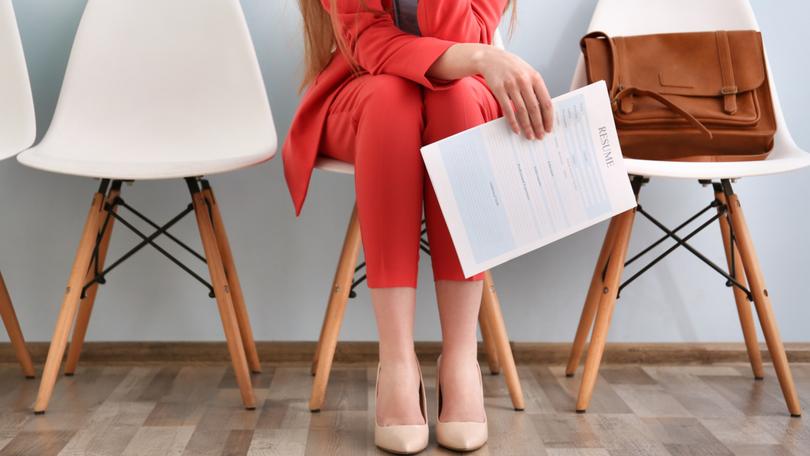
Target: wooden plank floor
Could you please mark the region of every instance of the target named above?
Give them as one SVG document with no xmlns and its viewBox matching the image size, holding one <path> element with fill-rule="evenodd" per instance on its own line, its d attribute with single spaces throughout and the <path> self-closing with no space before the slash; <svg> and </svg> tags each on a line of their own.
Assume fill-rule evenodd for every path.
<svg viewBox="0 0 810 456">
<path fill-rule="evenodd" d="M 257 411 L 242 410 L 233 375 L 225 364 L 108 366 L 85 364 L 74 377 L 60 377 L 47 415 L 34 417 L 30 409 L 39 383 L 22 378 L 16 365 L 0 363 L 0 455 L 229 455 L 365 455 L 380 453 L 373 447 L 374 365 L 337 365 L 331 379 L 327 403 L 319 414 L 311 414 L 306 407 L 311 381 L 307 366 L 291 364 L 270 365 L 253 378 L 259 404 Z M 789 418 L 771 366 L 765 381 L 754 381 L 746 364 L 673 366 L 610 365 L 603 367 L 589 413 L 580 416 L 572 412 L 579 378 L 565 378 L 562 366 L 526 365 L 519 367 L 528 406 L 524 412 L 514 412 L 501 376 L 484 376 L 487 411 L 490 423 L 490 442 L 475 455 L 607 456 L 612 455 L 810 455 L 810 418 Z M 803 407 L 810 411 L 810 364 L 792 364 Z M 435 411 L 435 366 L 424 366 L 432 422 Z M 450 454 L 432 443 L 426 454 Z"/>
</svg>

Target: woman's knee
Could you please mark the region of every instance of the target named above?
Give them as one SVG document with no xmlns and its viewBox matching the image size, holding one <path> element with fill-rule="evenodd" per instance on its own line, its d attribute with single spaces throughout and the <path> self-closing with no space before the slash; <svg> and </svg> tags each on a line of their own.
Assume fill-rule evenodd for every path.
<svg viewBox="0 0 810 456">
<path fill-rule="evenodd" d="M 364 93 L 364 117 L 373 122 L 391 123 L 395 120 L 401 120 L 417 121 L 421 125 L 423 110 L 422 91 L 420 86 L 416 83 L 397 76 L 389 75 L 369 75 L 363 89 Z"/>
<path fill-rule="evenodd" d="M 369 76 L 362 89 L 362 109 L 357 120 L 355 161 L 358 175 L 364 175 L 369 171 L 378 177 L 398 174 L 420 176 L 422 166 L 420 151 L 424 129 L 423 106 L 421 87 L 410 81 L 390 75 Z"/>
<path fill-rule="evenodd" d="M 480 111 L 483 117 L 487 113 L 491 104 L 490 102 L 493 97 L 486 86 L 478 79 L 471 77 L 467 77 L 457 81 L 450 87 L 439 90 L 424 91 L 424 100 L 425 110 L 428 116 L 433 114 L 444 115 L 453 112 L 461 112 Z"/>
<path fill-rule="evenodd" d="M 452 135 L 494 119 L 500 115 L 497 104 L 488 88 L 476 78 L 468 77 L 458 81 L 450 87 L 442 90 L 426 91 L 424 95 L 425 126 L 424 135 L 424 141 L 428 143 L 437 141 Z"/>
</svg>

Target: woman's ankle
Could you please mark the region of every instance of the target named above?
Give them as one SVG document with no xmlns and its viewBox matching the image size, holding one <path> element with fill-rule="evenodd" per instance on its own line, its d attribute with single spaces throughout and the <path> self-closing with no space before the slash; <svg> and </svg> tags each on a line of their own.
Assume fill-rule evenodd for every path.
<svg viewBox="0 0 810 456">
<path fill-rule="evenodd" d="M 401 425 L 424 424 L 425 420 L 421 410 L 421 377 L 418 362 L 414 352 L 409 356 L 402 354 L 395 356 L 389 356 L 385 362 L 381 358 L 377 395 L 376 410 L 377 424 L 384 426 L 391 425 Z"/>
<path fill-rule="evenodd" d="M 404 366 L 409 365 L 415 365 L 419 362 L 413 347 L 405 348 L 401 348 L 397 347 L 393 348 L 383 348 L 381 345 L 379 352 L 379 360 L 382 365 Z"/>
<path fill-rule="evenodd" d="M 442 363 L 450 363 L 454 364 L 459 362 L 470 363 L 477 363 L 478 351 L 477 343 L 474 344 L 456 344 L 452 347 L 443 346 L 441 355 L 442 357 Z"/>
<path fill-rule="evenodd" d="M 443 406 L 439 417 L 441 421 L 470 421 L 479 422 L 485 419 L 483 396 L 483 388 L 479 366 L 477 362 L 477 353 L 466 351 L 450 351 L 442 353 L 440 368 L 438 374 L 443 401 Z M 477 395 L 480 399 L 474 400 Z"/>
</svg>

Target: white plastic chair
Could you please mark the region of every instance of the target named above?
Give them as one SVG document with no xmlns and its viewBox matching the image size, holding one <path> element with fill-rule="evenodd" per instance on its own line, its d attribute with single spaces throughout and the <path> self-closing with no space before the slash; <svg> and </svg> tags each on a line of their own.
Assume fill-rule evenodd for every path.
<svg viewBox="0 0 810 456">
<path fill-rule="evenodd" d="M 239 282 L 222 220 L 209 182 L 199 177 L 240 169 L 269 160 L 276 152 L 277 138 L 263 80 L 239 0 L 89 0 L 72 51 L 53 122 L 42 143 L 17 157 L 22 164 L 51 172 L 100 178 L 101 182 L 88 215 L 48 355 L 34 412 L 44 413 L 51 395 L 74 317 L 78 314 L 65 370 L 69 376 L 74 373 L 97 290 L 111 268 L 103 267 L 114 220 L 120 222 L 144 239 L 130 253 L 150 244 L 204 284 L 217 302 L 229 350 L 244 405 L 250 409 L 256 405 L 248 370 L 259 371 L 260 367 Z M 168 223 L 160 226 L 136 211 L 120 197 L 122 181 L 185 178 L 193 203 Z M 191 211 L 195 213 L 206 256 L 193 252 L 196 257 L 207 262 L 211 284 L 153 242 L 157 236 L 165 235 L 187 250 L 192 250 L 165 230 Z M 117 212 L 122 207 L 157 229 L 151 236 L 140 232 Z"/>
<path fill-rule="evenodd" d="M 33 101 L 27 69 L 12 3 L 8 1 L 1 1 L 0 6 L 0 77 L 0 161 L 13 156 L 33 143 L 36 133 L 36 126 Z M 1 272 L 0 274 L 0 314 L 17 358 L 26 377 L 33 378 L 35 373 L 8 291 Z"/>
<path fill-rule="evenodd" d="M 339 333 L 348 299 L 355 296 L 354 288 L 366 278 L 354 279 L 365 264 L 356 267 L 360 246 L 360 230 L 356 208 L 352 213 L 331 290 L 311 370 L 315 376 L 309 406 L 312 411 L 319 411 L 325 399 L 326 391 Z M 493 374 L 498 374 L 502 368 L 515 410 L 523 410 L 525 406 L 523 395 L 508 336 L 491 274 L 487 272 L 485 276 L 484 290 L 479 318 L 479 323 L 490 369 Z M 354 175 L 354 165 L 321 156 L 316 160 L 316 168 L 323 171 L 349 175 Z M 493 42 L 496 47 L 503 48 L 503 43 L 500 33 L 496 32 Z"/>
<path fill-rule="evenodd" d="M 764 281 L 738 198 L 731 186 L 732 180 L 796 170 L 810 165 L 810 156 L 796 145 L 787 128 L 771 73 L 770 80 L 776 114 L 777 128 L 774 149 L 766 160 L 734 162 L 679 162 L 624 159 L 638 191 L 648 178 L 661 177 L 696 179 L 705 184 L 712 184 L 728 265 L 727 279 L 737 280 L 733 288 L 754 377 L 762 380 L 764 373 L 749 299 L 753 300 L 791 416 L 800 416 L 801 410 Z M 723 30 L 760 30 L 748 0 L 599 0 L 588 31 L 602 31 L 611 36 L 618 36 Z M 596 380 L 613 308 L 621 288 L 639 275 L 634 275 L 624 284 L 620 284 L 635 213 L 640 213 L 664 230 L 664 226 L 641 208 L 615 217 L 609 227 L 588 293 L 566 371 L 566 375 L 573 376 L 580 360 L 588 334 L 593 327 L 583 378 L 576 406 L 577 411 L 584 412 L 588 406 Z M 586 81 L 583 60 L 581 56 L 571 88 L 581 87 Z M 685 240 L 700 229 L 682 237 L 674 234 L 678 229 L 669 232 L 665 239 Z M 701 257 L 687 242 L 686 248 Z M 720 268 L 703 258 L 702 259 L 720 272 Z"/>
</svg>

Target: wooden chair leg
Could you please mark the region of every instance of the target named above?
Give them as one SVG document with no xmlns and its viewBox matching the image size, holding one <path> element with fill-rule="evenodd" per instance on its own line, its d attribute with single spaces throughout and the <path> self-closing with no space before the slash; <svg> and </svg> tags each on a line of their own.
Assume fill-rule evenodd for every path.
<svg viewBox="0 0 810 456">
<path fill-rule="evenodd" d="M 99 228 L 98 223 L 98 214 L 104 201 L 104 193 L 106 193 L 107 181 L 103 181 L 99 190 L 94 196 L 92 204 L 88 214 L 66 289 L 44 367 L 37 397 L 33 407 L 35 413 L 40 414 L 45 412 L 53 391 L 67 343 L 68 336 L 75 317 L 88 267 L 89 267 Z"/>
<path fill-rule="evenodd" d="M 772 308 L 769 295 L 754 247 L 737 194 L 729 192 L 727 198 L 732 227 L 734 231 L 737 244 L 753 298 L 768 349 L 789 411 L 792 416 L 797 417 L 801 415 L 801 408 L 788 362 Z"/>
<path fill-rule="evenodd" d="M 353 279 L 361 242 L 360 228 L 357 215 L 357 209 L 355 205 L 348 226 L 340 258 L 337 267 L 318 346 L 317 361 L 309 406 L 310 410 L 314 412 L 319 411 L 323 404 L 337 342 L 347 303 Z"/>
<path fill-rule="evenodd" d="M 248 363 L 251 371 L 255 373 L 261 373 L 261 367 L 251 325 L 234 259 L 223 220 L 213 191 L 207 181 L 203 181 L 203 195 L 208 202 L 218 247 L 223 261 L 239 328 Z"/>
<path fill-rule="evenodd" d="M 192 196 L 193 204 L 197 222 L 217 303 L 223 326 L 227 344 L 237 382 L 245 408 L 251 410 L 256 408 L 256 400 L 252 385 L 246 356 L 233 304 L 231 290 L 227 278 L 221 255 L 217 243 L 208 206 L 203 195 L 198 189 L 196 180 L 188 180 Z"/>
<path fill-rule="evenodd" d="M 764 379 L 764 372 L 762 362 L 751 305 L 748 300 L 745 292 L 736 286 L 731 286 L 733 292 L 746 347 L 749 359 L 755 379 L 760 380 Z M 731 237 L 731 231 L 727 214 L 722 213 L 723 209 L 718 206 L 720 229 L 729 270 L 734 278 L 742 284 L 746 285 L 746 280 L 743 263 L 738 251 Z M 724 194 L 721 189 L 716 189 L 715 194 L 716 199 L 724 205 L 728 204 Z"/>
<path fill-rule="evenodd" d="M 602 286 L 593 331 L 587 353 L 582 381 L 576 405 L 576 413 L 584 413 L 589 404 L 597 378 L 609 327 L 617 296 L 635 216 L 635 209 L 631 209 L 617 216 L 615 242 L 609 255 L 608 266 Z"/>
<path fill-rule="evenodd" d="M 514 409 L 520 411 L 526 409 L 522 390 L 509 340 L 491 273 L 487 271 L 484 278 L 482 306 L 481 310 L 492 333 L 497 352 L 498 359 L 501 365 Z"/>
<path fill-rule="evenodd" d="M 94 304 L 100 285 L 96 283 L 89 287 L 80 303 L 71 341 L 68 347 L 68 353 L 64 370 L 65 376 L 71 376 L 75 373 L 82 349 Z M 110 217 L 105 230 L 103 225 L 107 217 L 107 211 L 103 209 L 99 211 L 97 224 L 100 230 L 104 228 L 98 251 L 98 270 L 103 270 L 115 219 Z M 114 201 L 120 194 L 121 182 L 115 181 L 106 199 L 106 204 L 112 205 Z M 90 267 L 87 272 L 84 283 L 89 283 L 94 277 L 96 268 Z"/>
<path fill-rule="evenodd" d="M 486 316 L 485 312 L 479 310 L 479 325 L 481 332 L 482 340 L 487 361 L 491 375 L 498 375 L 501 369 L 497 351 L 497 346 L 495 342 L 490 323 Z M 481 307 L 485 305 L 483 293 L 482 298 Z"/>
<path fill-rule="evenodd" d="M 3 321 L 10 341 L 15 353 L 17 359 L 21 366 L 24 375 L 28 378 L 35 378 L 35 373 L 34 368 L 28 351 L 26 347 L 24 338 L 8 291 L 3 278 L 2 273 L 0 273 L 0 317 Z"/>
<path fill-rule="evenodd" d="M 333 311 L 333 310 L 328 307 L 332 304 L 331 298 L 326 310 L 322 324 L 319 337 L 316 344 L 314 353 L 310 368 L 310 375 L 315 376 L 317 372 L 317 367 L 320 358 L 320 354 L 321 342 L 323 338 L 325 329 L 329 318 Z"/>
<path fill-rule="evenodd" d="M 603 279 L 602 275 L 604 271 L 611 253 L 615 239 L 617 222 L 617 217 L 610 221 L 603 243 L 594 271 L 587 296 L 582 311 L 579 323 L 569 357 L 565 373 L 569 378 L 574 376 L 584 350 L 585 344 L 590 333 L 593 325 L 603 287 L 602 281 Z"/>
<path fill-rule="evenodd" d="M 335 305 L 335 300 L 330 298 L 327 305 L 327 308 L 325 312 L 318 340 L 317 341 L 310 370 L 311 375 L 315 376 L 317 372 L 317 368 L 320 358 L 320 354 L 322 343 L 326 329 L 332 319 L 334 319 Z M 334 280 L 338 280 L 336 276 Z"/>
</svg>

